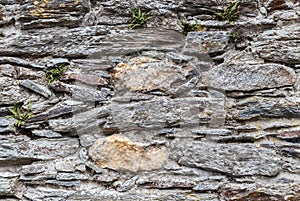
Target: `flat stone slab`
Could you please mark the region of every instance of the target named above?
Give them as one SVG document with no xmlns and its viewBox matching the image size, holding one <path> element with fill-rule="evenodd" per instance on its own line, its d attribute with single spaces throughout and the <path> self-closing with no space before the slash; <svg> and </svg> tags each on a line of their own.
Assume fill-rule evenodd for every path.
<svg viewBox="0 0 300 201">
<path fill-rule="evenodd" d="M 52 93 L 51 92 L 48 88 L 49 87 L 46 87 L 35 82 L 36 81 L 28 80 L 29 79 L 20 81 L 20 85 L 33 91 L 45 97 L 45 98 L 49 98 L 50 97 Z"/>
<path fill-rule="evenodd" d="M 50 84 L 51 89 L 52 89 L 56 92 L 66 92 L 72 94 L 72 96 L 75 100 L 90 101 L 94 102 L 99 101 L 99 102 L 108 100 L 106 96 L 110 95 L 97 90 L 96 87 L 85 87 L 78 85 L 73 85 L 67 84 L 60 82 L 55 81 Z"/>
<path fill-rule="evenodd" d="M 244 64 L 238 64 L 236 65 L 227 65 L 217 66 L 211 69 L 204 74 L 203 80 L 208 86 L 220 89 L 227 91 L 249 91 L 288 86 L 292 86 L 295 82 L 295 74 L 293 69 L 287 67 L 282 65 L 276 64 L 258 64 L 254 65 Z"/>
<path fill-rule="evenodd" d="M 293 64 L 297 64 L 300 63 L 300 40 L 290 40 L 288 41 L 273 41 L 272 43 L 266 42 L 258 42 L 254 44 L 253 43 L 254 48 L 261 58 L 271 62 L 283 62 L 289 64 L 289 63 Z"/>
<path fill-rule="evenodd" d="M 294 118 L 300 118 L 300 102 L 298 97 L 285 97 L 283 98 L 254 98 L 248 99 L 240 103 L 238 102 L 234 103 L 236 104 L 229 112 L 233 117 L 234 119 L 239 120 L 247 120 L 261 118 L 287 118 L 285 117 Z"/>
<path fill-rule="evenodd" d="M 110 130 L 127 131 L 149 129 L 158 130 L 163 128 L 174 127 L 195 128 L 199 125 L 211 125 L 216 124 L 220 117 L 224 116 L 224 100 L 216 98 L 202 98 L 198 97 L 188 98 L 182 98 L 172 99 L 163 97 L 155 100 L 152 100 L 141 102 L 118 104 L 114 103 L 108 106 L 98 107 L 88 111 L 74 115 L 73 118 L 49 120 L 49 124 L 51 129 L 58 132 L 70 132 L 76 130 L 78 131 L 83 129 L 87 132 L 93 132 L 98 131 L 110 132 Z M 108 118 L 101 119 L 106 116 Z"/>
<path fill-rule="evenodd" d="M 190 167 L 195 167 L 208 170 L 213 171 L 224 173 L 234 176 L 259 175 L 266 176 L 274 176 L 280 173 L 281 167 L 281 159 L 274 151 L 267 149 L 262 148 L 258 148 L 253 144 L 214 144 L 203 142 L 188 142 L 181 145 L 181 148 L 176 148 L 172 151 L 179 154 L 178 163 Z"/>
<path fill-rule="evenodd" d="M 295 64 L 300 63 L 300 23 L 294 23 L 281 27 L 280 29 L 268 30 L 264 32 L 258 36 L 259 41 L 253 43 L 253 48 L 260 56 L 262 58 L 268 61 L 274 62 L 283 62 L 289 64 Z"/>
<path fill-rule="evenodd" d="M 0 41 L 0 48 L 4 50 L 0 54 L 1 55 L 8 55 L 41 56 L 51 56 L 78 57 L 87 56 L 91 59 L 97 59 L 109 56 L 118 56 L 136 52 L 143 50 L 150 50 L 173 51 L 181 50 L 184 42 L 184 36 L 180 33 L 173 30 L 149 28 L 148 29 L 128 30 L 121 33 L 109 33 L 105 26 L 94 26 L 92 27 L 81 27 L 70 29 L 56 29 L 51 31 L 39 30 L 32 34 L 28 35 L 24 34 L 17 38 L 8 38 L 4 41 Z M 43 44 L 49 44 L 46 46 Z M 85 44 L 83 48 L 82 44 Z"/>
<path fill-rule="evenodd" d="M 111 105 L 110 109 L 111 117 L 104 127 L 104 128 L 116 128 L 122 131 L 134 130 L 149 129 L 159 129 L 173 127 L 195 128 L 200 124 L 204 124 L 209 125 L 215 121 L 215 114 L 221 117 L 224 112 L 218 104 L 222 104 L 222 99 L 206 98 L 199 98 L 196 97 L 192 98 L 178 98 L 176 99 L 162 98 L 155 100 L 133 103 L 118 105 Z"/>
<path fill-rule="evenodd" d="M 64 25 L 62 26 L 70 27 L 79 26 L 85 14 L 89 9 L 89 1 L 87 0 L 74 1 L 70 0 L 57 1 L 53 0 L 43 1 L 33 1 L 25 0 L 21 2 L 22 6 L 21 7 L 20 20 L 22 23 L 22 29 L 44 28 L 51 27 L 59 25 Z"/>
<path fill-rule="evenodd" d="M 43 139 L 31 140 L 25 136 L 14 136 L 0 136 L 0 160 L 1 164 L 5 164 L 6 165 L 10 163 L 22 163 L 22 161 L 33 160 L 48 160 L 67 156 L 76 152 L 79 146 L 79 143 L 77 139 L 68 138 L 54 139 Z"/>
</svg>

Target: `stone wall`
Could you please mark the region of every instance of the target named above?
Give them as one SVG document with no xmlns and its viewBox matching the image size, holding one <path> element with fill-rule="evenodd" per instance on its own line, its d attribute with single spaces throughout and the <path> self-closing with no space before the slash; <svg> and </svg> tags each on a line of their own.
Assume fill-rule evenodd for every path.
<svg viewBox="0 0 300 201">
<path fill-rule="evenodd" d="M 229 20 L 217 14 L 232 8 L 233 2 L 226 0 L 158 0 L 140 0 L 132 1 L 110 0 L 1 0 L 0 7 L 0 200 L 81 200 L 168 201 L 172 200 L 193 201 L 199 200 L 210 201 L 226 200 L 235 201 L 300 201 L 300 100 L 299 96 L 300 84 L 300 8 L 298 0 L 242 0 L 237 6 L 237 20 Z M 133 8 L 140 8 L 151 16 L 144 27 L 132 30 L 129 26 Z M 180 26 L 185 23 L 192 30 L 197 26 L 198 31 L 189 33 L 185 36 Z"/>
</svg>

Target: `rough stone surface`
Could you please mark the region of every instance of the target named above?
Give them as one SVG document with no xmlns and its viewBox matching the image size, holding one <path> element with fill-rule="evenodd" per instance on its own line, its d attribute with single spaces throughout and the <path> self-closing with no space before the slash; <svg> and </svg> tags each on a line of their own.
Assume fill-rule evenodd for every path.
<svg viewBox="0 0 300 201">
<path fill-rule="evenodd" d="M 237 21 L 223 15 L 235 1 L 229 0 L 143 0 L 135 1 L 107 0 L 103 1 L 87 0 L 1 0 L 0 8 L 0 200 L 65 201 L 85 200 L 164 201 L 296 201 L 300 200 L 300 121 L 300 4 L 298 0 L 240 0 L 236 8 Z M 150 17 L 141 28 L 131 30 L 132 12 L 136 8 Z M 11 108 L 19 104 L 24 109 L 30 102 L 32 117 L 26 120 L 26 110 L 12 118 Z M 47 76 L 54 73 L 55 81 L 49 83 Z M 61 67 L 68 67 L 62 74 Z"/>
<path fill-rule="evenodd" d="M 216 53 L 224 51 L 228 43 L 229 39 L 229 33 L 227 32 L 219 32 L 213 31 L 215 32 L 192 32 L 188 34 L 184 48 L 183 52 L 184 51 L 188 52 L 189 51 L 193 51 L 201 53 L 210 53 L 208 54 Z"/>
<path fill-rule="evenodd" d="M 241 64 L 239 65 L 221 66 L 217 66 L 209 70 L 205 76 L 204 81 L 208 86 L 228 91 L 251 91 L 269 88 L 277 88 L 287 86 L 292 86 L 295 82 L 295 75 L 292 69 L 290 69 L 282 65 L 272 64 L 263 64 L 249 65 Z M 249 78 L 252 81 L 249 84 Z"/>
<path fill-rule="evenodd" d="M 134 172 L 143 171 L 149 171 L 161 168 L 167 158 L 166 151 L 165 147 L 155 147 L 155 145 L 148 145 L 132 141 L 128 138 L 124 136 L 120 135 L 114 135 L 104 139 L 99 139 L 93 144 L 89 150 L 89 156 L 97 163 L 99 167 L 104 168 L 108 168 L 120 171 L 130 171 Z"/>
<path fill-rule="evenodd" d="M 29 80 L 24 80 L 20 82 L 20 85 L 33 91 L 45 97 L 45 98 L 49 98 L 51 95 L 52 94 L 50 90 L 46 87 L 38 84 L 33 81 Z"/>
<path fill-rule="evenodd" d="M 23 136 L 12 136 L 8 139 L 4 136 L 0 136 L 1 145 L 0 160 L 4 166 L 3 161 L 9 161 L 18 163 L 18 160 L 25 160 L 23 161 L 32 160 L 46 160 L 53 159 L 70 155 L 77 151 L 78 147 L 78 140 L 74 139 L 69 139 L 65 138 L 54 140 L 41 139 L 35 140 L 31 140 L 27 137 Z"/>
<path fill-rule="evenodd" d="M 208 143 L 194 142 L 195 143 L 185 144 L 183 150 L 180 150 L 182 154 L 179 158 L 178 162 L 183 165 L 222 172 L 231 175 L 236 176 L 257 175 L 270 176 L 274 176 L 278 174 L 280 170 L 281 165 L 280 158 L 275 154 L 277 153 L 264 149 L 257 149 L 254 145 L 250 144 L 240 145 L 235 144 L 221 145 L 223 144 L 216 145 L 212 145 Z"/>
</svg>

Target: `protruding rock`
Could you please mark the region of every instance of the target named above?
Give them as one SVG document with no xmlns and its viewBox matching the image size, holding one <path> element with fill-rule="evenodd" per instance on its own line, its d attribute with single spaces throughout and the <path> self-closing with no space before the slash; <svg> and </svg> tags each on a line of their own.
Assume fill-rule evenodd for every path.
<svg viewBox="0 0 300 201">
<path fill-rule="evenodd" d="M 20 81 L 20 85 L 33 91 L 45 97 L 45 98 L 49 98 L 50 97 L 52 93 L 51 92 L 48 88 L 37 83 L 31 80 L 22 80 L 24 81 Z"/>
<path fill-rule="evenodd" d="M 23 59 L 15 57 L 0 57 L 0 64 L 10 64 L 22 66 L 36 69 L 44 69 L 44 66 L 42 66 L 38 65 L 33 62 Z"/>
<path fill-rule="evenodd" d="M 88 11 L 89 0 L 71 1 L 56 1 L 52 0 L 46 1 L 30 1 L 26 0 L 21 2 L 22 6 L 21 9 L 20 18 L 23 29 L 41 28 L 50 27 L 56 25 L 62 25 L 70 27 L 78 26 L 83 18 L 84 14 Z"/>
<path fill-rule="evenodd" d="M 177 147 L 173 152 L 177 152 L 180 156 L 178 159 L 179 164 L 191 167 L 197 167 L 202 169 L 206 169 L 212 171 L 220 172 L 235 176 L 256 175 L 270 176 L 274 176 L 278 174 L 281 169 L 281 165 L 280 158 L 275 152 L 267 149 L 262 148 L 258 148 L 253 144 L 213 144 L 202 142 L 191 142 L 189 143 L 185 143 L 183 148 L 178 150 L 177 151 Z"/>
<path fill-rule="evenodd" d="M 206 31 L 204 32 L 190 32 L 187 37 L 185 45 L 183 51 L 186 52 L 191 52 L 208 53 L 208 54 L 215 53 L 224 52 L 229 40 L 229 33 L 224 31 L 218 31 L 220 32 L 214 31 Z"/>
<path fill-rule="evenodd" d="M 67 156 L 76 152 L 79 145 L 78 140 L 74 139 L 63 138 L 59 139 L 45 139 L 31 140 L 24 136 L 0 136 L 0 150 L 1 148 L 0 156 L 0 160 L 1 164 L 21 164 L 27 161 L 36 160 L 47 160 Z"/>
<path fill-rule="evenodd" d="M 179 67 L 172 62 L 165 62 L 155 59 L 148 57 L 138 57 L 131 59 L 130 64 L 122 63 L 118 64 L 114 69 L 113 73 L 111 74 L 113 79 L 115 79 L 117 90 L 122 90 L 134 92 L 147 92 L 151 91 L 156 90 L 164 92 L 168 91 L 175 86 L 179 86 L 189 81 L 185 78 L 188 73 L 189 75 L 189 70 L 184 69 Z"/>
<path fill-rule="evenodd" d="M 290 68 L 286 67 L 282 65 L 274 64 L 260 64 L 254 65 L 240 64 L 238 65 L 231 65 L 227 66 L 225 65 L 221 66 L 217 66 L 211 69 L 205 74 L 204 78 L 204 82 L 209 86 L 228 91 L 249 91 L 265 89 L 270 88 L 275 88 L 287 86 L 292 86 L 295 82 L 295 75 L 294 71 Z"/>
<path fill-rule="evenodd" d="M 101 92 L 103 91 L 98 91 L 94 88 L 82 87 L 80 86 L 67 84 L 59 82 L 54 82 L 50 84 L 50 86 L 54 91 L 59 92 L 66 92 L 71 93 L 73 98 L 77 100 L 88 101 L 92 101 L 94 102 L 99 101 L 97 102 L 107 101 L 107 96 L 108 94 Z"/>
<path fill-rule="evenodd" d="M 16 187 L 17 180 L 15 179 L 10 179 L 0 178 L 0 194 L 1 198 L 3 196 L 5 197 L 6 196 L 10 197 L 8 196 L 13 196 L 15 194 L 15 190 L 17 186 Z"/>
<path fill-rule="evenodd" d="M 93 75 L 85 73 L 75 72 L 68 72 L 59 80 L 74 80 L 79 81 L 86 84 L 94 86 L 102 86 L 107 84 L 106 80 L 104 79 L 100 76 Z"/>
<path fill-rule="evenodd" d="M 144 171 L 148 171 L 158 169 L 162 167 L 165 162 L 167 158 L 166 147 L 157 147 L 154 145 L 148 145 L 130 140 L 130 139 L 123 135 L 115 135 L 102 139 L 98 139 L 89 150 L 89 156 L 102 168 L 108 168 L 119 171 L 129 171 L 133 172 Z"/>
</svg>

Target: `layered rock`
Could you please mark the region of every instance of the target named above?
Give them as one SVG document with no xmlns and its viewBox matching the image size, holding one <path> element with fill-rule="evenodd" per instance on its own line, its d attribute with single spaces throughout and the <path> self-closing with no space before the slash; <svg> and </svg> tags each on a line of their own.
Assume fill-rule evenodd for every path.
<svg viewBox="0 0 300 201">
<path fill-rule="evenodd" d="M 153 200 L 205 200 L 210 201 L 277 200 L 294 201 L 299 200 L 300 149 L 299 96 L 300 61 L 299 40 L 299 2 L 295 0 L 241 0 L 235 5 L 233 1 L 197 0 L 170 1 L 144 0 L 137 1 L 47 0 L 2 0 L 0 6 L 0 200 Z M 132 10 L 141 9 L 139 18 L 147 12 L 149 17 L 141 29 L 131 29 L 128 24 L 132 22 Z"/>
</svg>

